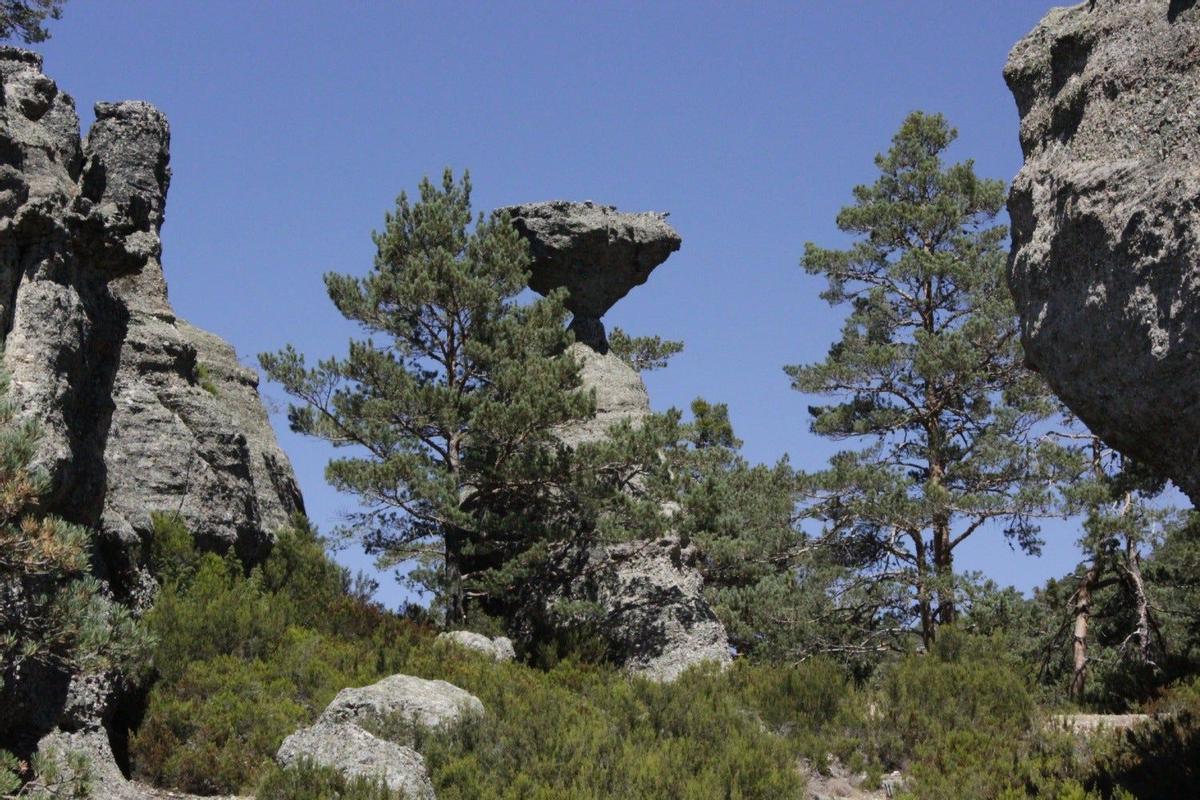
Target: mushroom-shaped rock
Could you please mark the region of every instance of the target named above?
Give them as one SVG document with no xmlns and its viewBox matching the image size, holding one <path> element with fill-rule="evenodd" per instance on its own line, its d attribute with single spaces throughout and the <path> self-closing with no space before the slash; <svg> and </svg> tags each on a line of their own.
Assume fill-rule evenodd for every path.
<svg viewBox="0 0 1200 800">
<path fill-rule="evenodd" d="M 285 739 L 276 755 L 276 760 L 285 767 L 307 759 L 318 765 L 335 769 L 349 777 L 381 778 L 390 790 L 402 792 L 404 797 L 413 800 L 434 800 L 435 794 L 422 756 L 411 748 L 378 738 L 353 723 L 320 721 L 313 726 L 299 730 Z"/>
<path fill-rule="evenodd" d="M 479 699 L 460 688 L 442 680 L 428 680 L 398 673 L 366 687 L 342 689 L 320 716 L 320 722 L 380 722 L 389 717 L 400 716 L 426 728 L 435 728 L 449 725 L 470 714 L 482 715 L 485 708 Z"/>
<path fill-rule="evenodd" d="M 441 633 L 437 639 L 457 646 L 484 654 L 498 662 L 506 662 L 513 661 L 516 656 L 512 641 L 506 637 L 490 638 L 482 634 L 465 630 L 458 630 Z"/>
<path fill-rule="evenodd" d="M 503 209 L 522 236 L 528 240 L 534 260 L 529 286 L 544 295 L 560 287 L 568 289 L 567 307 L 575 316 L 572 326 L 580 340 L 606 350 L 600 318 L 634 287 L 645 283 L 651 272 L 681 246 L 681 236 L 667 223 L 665 214 L 655 212 L 621 213 L 615 207 L 589 202 L 552 201 L 512 206 Z"/>
<path fill-rule="evenodd" d="M 1012 236 L 1009 280 L 1021 319 L 1023 342 L 1029 362 L 1083 421 L 1107 442 L 1174 480 L 1196 502 L 1200 502 L 1200 44 L 1200 4 L 1175 0 L 1095 0 L 1072 7 L 1054 9 L 1012 50 L 1004 74 L 1018 106 L 1024 166 L 1014 180 L 1009 202 Z"/>
</svg>

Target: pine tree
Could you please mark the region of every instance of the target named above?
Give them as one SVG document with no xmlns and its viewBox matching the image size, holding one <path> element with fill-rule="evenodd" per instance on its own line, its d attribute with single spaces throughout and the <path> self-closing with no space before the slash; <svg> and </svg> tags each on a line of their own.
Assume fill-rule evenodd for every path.
<svg viewBox="0 0 1200 800">
<path fill-rule="evenodd" d="M 25 679 L 42 669 L 72 673 L 132 672 L 149 647 L 149 641 L 127 608 L 113 601 L 104 586 L 90 573 L 94 542 L 89 530 L 40 511 L 39 504 L 48 486 L 44 475 L 32 467 L 39 440 L 39 428 L 32 419 L 18 420 L 10 396 L 10 378 L 0 370 L 0 707 L 14 708 L 21 693 L 31 689 Z M 5 735 L 9 719 L 0 719 L 0 736 Z"/>
<path fill-rule="evenodd" d="M 675 442 L 666 451 L 673 483 L 670 495 L 680 508 L 672 521 L 678 533 L 698 547 L 706 597 L 724 625 L 732 643 L 742 655 L 780 656 L 800 640 L 794 625 L 784 624 L 784 618 L 792 619 L 799 584 L 794 571 L 805 545 L 793 524 L 795 505 L 794 472 L 785 459 L 773 466 L 751 465 L 739 452 L 742 442 L 735 436 L 726 405 L 698 399 L 692 402 L 692 422 L 678 425 Z"/>
<path fill-rule="evenodd" d="M 456 183 L 448 170 L 439 187 L 423 180 L 415 204 L 402 193 L 375 241 L 378 253 L 367 277 L 331 274 L 324 276 L 329 296 L 342 315 L 360 325 L 370 338 L 352 341 L 346 358 L 330 358 L 309 369 L 293 347 L 259 357 L 265 372 L 303 403 L 290 407 L 291 428 L 353 451 L 328 463 L 326 474 L 333 487 L 357 496 L 364 509 L 352 516 L 347 530 L 388 565 L 419 558 L 428 568 L 414 572 L 413 578 L 443 601 L 449 623 L 463 622 L 468 594 L 485 593 L 488 574 L 554 534 L 554 525 L 562 520 L 561 476 L 571 475 L 570 452 L 555 438 L 555 427 L 590 415 L 595 410 L 591 394 L 579 392 L 578 363 L 562 355 L 570 341 L 562 292 L 521 305 L 516 298 L 525 288 L 531 261 L 527 246 L 503 214 L 472 221 L 469 177 Z"/>
<path fill-rule="evenodd" d="M 1166 481 L 1140 465 L 1121 456 L 1092 434 L 1074 435 L 1085 443 L 1079 450 L 1083 468 L 1077 479 L 1065 487 L 1064 493 L 1072 511 L 1081 516 L 1083 533 L 1078 543 L 1084 557 L 1073 573 L 1060 581 L 1048 583 L 1038 599 L 1058 628 L 1048 637 L 1048 647 L 1058 651 L 1066 641 L 1070 668 L 1049 652 L 1043 662 L 1044 678 L 1058 671 L 1065 672 L 1069 696 L 1080 702 L 1088 695 L 1107 705 L 1119 705 L 1167 678 L 1163 668 L 1171 650 L 1161 617 L 1164 608 L 1145 562 L 1173 535 L 1180 536 L 1186 520 L 1178 511 L 1155 501 L 1166 488 Z M 1102 690 L 1086 692 L 1094 664 L 1103 663 Z"/>
<path fill-rule="evenodd" d="M 652 371 L 666 367 L 669 360 L 684 349 L 683 342 L 675 340 L 665 340 L 658 336 L 632 337 L 619 327 L 614 327 L 608 336 L 608 343 L 611 352 L 626 362 L 634 369 L 640 372 Z"/>
<path fill-rule="evenodd" d="M 1041 380 L 1023 367 L 1015 313 L 1004 279 L 1006 227 L 994 223 L 1004 201 L 1003 182 L 978 178 L 970 161 L 944 166 L 942 155 L 957 135 L 942 116 L 917 112 L 905 119 L 888 152 L 875 158 L 879 179 L 853 189 L 855 202 L 838 213 L 838 228 L 856 238 L 847 250 L 826 249 L 808 242 L 802 262 L 804 269 L 829 281 L 822 297 L 831 304 L 851 306 L 841 336 L 823 362 L 785 368 L 798 391 L 837 397 L 834 404 L 810 407 L 813 432 L 836 441 L 861 440 L 863 448 L 837 453 L 827 470 L 805 478 L 813 512 L 842 551 L 881 586 L 895 586 L 893 612 L 914 608 L 925 644 L 932 643 L 937 626 L 955 620 L 954 551 L 972 535 L 997 526 L 1025 551 L 1036 552 L 1040 546 L 1035 518 L 1050 509 L 1062 449 L 1037 437 L 1038 425 L 1055 410 Z"/>
<path fill-rule="evenodd" d="M 0 38 L 8 39 L 18 35 L 26 44 L 43 42 L 49 38 L 49 32 L 45 27 L 45 20 L 50 19 L 61 19 L 62 7 L 66 0 L 0 0 Z"/>
</svg>

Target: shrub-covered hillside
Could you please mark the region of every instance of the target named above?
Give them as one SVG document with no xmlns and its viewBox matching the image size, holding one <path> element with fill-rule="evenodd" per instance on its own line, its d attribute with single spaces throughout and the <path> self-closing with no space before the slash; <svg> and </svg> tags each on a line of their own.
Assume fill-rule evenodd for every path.
<svg viewBox="0 0 1200 800">
<path fill-rule="evenodd" d="M 133 774 L 145 782 L 201 794 L 251 792 L 278 800 L 326 797 L 386 797 L 365 784 L 344 795 L 345 778 L 307 765 L 282 772 L 271 760 L 283 737 L 314 720 L 337 691 L 395 673 L 447 680 L 481 698 L 487 712 L 443 731 L 422 731 L 398 719 L 375 732 L 415 746 L 425 756 L 438 798 L 801 798 L 807 778 L 834 767 L 864 774 L 864 792 L 900 769 L 908 796 L 921 798 L 1112 797 L 1185 797 L 1175 770 L 1170 785 L 1155 785 L 1163 758 L 1176 765 L 1197 757 L 1200 685 L 1179 687 L 1158 702 L 1164 720 L 1125 738 L 1097 737 L 1084 748 L 1050 724 L 1033 676 L 1001 634 L 986 638 L 948 631 L 929 655 L 912 654 L 885 660 L 868 680 L 855 682 L 838 663 L 821 657 L 796 664 L 737 662 L 727 670 L 698 667 L 670 685 L 633 678 L 613 666 L 568 657 L 547 669 L 502 662 L 436 640 L 432 627 L 379 609 L 354 588 L 348 574 L 325 556 L 321 541 L 304 524 L 284 533 L 270 559 L 247 575 L 235 559 L 192 551 L 189 536 L 173 518 L 159 517 L 162 592 L 146 622 L 157 641 L 146 714 L 130 731 L 129 755 Z"/>
</svg>

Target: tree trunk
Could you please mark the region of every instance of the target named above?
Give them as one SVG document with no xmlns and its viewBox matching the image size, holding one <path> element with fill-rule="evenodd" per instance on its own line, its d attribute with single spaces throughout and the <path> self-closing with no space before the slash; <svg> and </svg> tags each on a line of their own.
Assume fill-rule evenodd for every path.
<svg viewBox="0 0 1200 800">
<path fill-rule="evenodd" d="M 934 531 L 934 553 L 938 595 L 937 616 L 937 624 L 952 624 L 956 617 L 956 604 L 953 575 L 952 558 L 950 543 L 950 531 L 948 520 L 938 518 L 935 522 Z"/>
<path fill-rule="evenodd" d="M 910 534 L 913 540 L 916 564 L 916 588 L 923 646 L 928 653 L 934 642 L 936 629 L 932 605 L 932 600 L 928 585 L 928 572 L 926 558 L 926 546 L 919 532 Z"/>
<path fill-rule="evenodd" d="M 1081 579 L 1075 594 L 1073 632 L 1073 672 L 1070 687 L 1070 696 L 1077 701 L 1081 700 L 1085 689 L 1088 660 L 1088 631 L 1092 601 L 1092 593 L 1098 577 L 1097 569 L 1094 563 L 1087 570 Z"/>
<path fill-rule="evenodd" d="M 1132 537 L 1127 537 L 1124 567 L 1135 602 L 1137 620 L 1135 634 L 1141 659 L 1145 663 L 1153 665 L 1151 654 L 1151 626 L 1148 597 L 1145 584 L 1140 567 L 1140 556 Z"/>
<path fill-rule="evenodd" d="M 444 538 L 445 546 L 444 568 L 445 586 L 446 622 L 448 628 L 465 623 L 465 615 L 464 589 L 462 575 L 462 537 L 460 531 L 447 531 Z"/>
<path fill-rule="evenodd" d="M 933 516 L 932 524 L 934 575 L 935 573 L 937 604 L 935 618 L 936 625 L 953 623 L 956 617 L 951 546 L 951 531 L 949 515 L 937 511 Z M 929 482 L 935 489 L 935 493 L 941 494 L 944 475 L 944 467 L 939 457 L 931 460 Z M 940 430 L 935 425 L 931 429 L 931 443 L 937 436 L 937 447 L 940 448 Z"/>
</svg>

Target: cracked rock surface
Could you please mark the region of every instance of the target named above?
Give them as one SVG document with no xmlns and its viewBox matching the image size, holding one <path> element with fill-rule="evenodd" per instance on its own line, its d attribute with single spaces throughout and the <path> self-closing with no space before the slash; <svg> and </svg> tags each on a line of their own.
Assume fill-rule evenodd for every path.
<svg viewBox="0 0 1200 800">
<path fill-rule="evenodd" d="M 1045 376 L 1054 390 L 1093 431 L 1126 454 L 1159 470 L 1200 504 L 1200 6 L 1193 0 L 1098 0 L 1052 11 L 1012 51 L 1003 74 L 1018 104 L 1024 165 L 1014 181 L 1008 207 L 1013 225 L 1009 280 L 1021 316 L 1023 340 L 1029 363 Z"/>
<path fill-rule="evenodd" d="M 257 391 L 257 374 L 240 364 L 230 344 L 177 318 L 168 299 L 159 234 L 170 180 L 168 123 L 161 112 L 145 102 L 97 103 L 93 127 L 82 140 L 74 101 L 43 73 L 40 55 L 20 49 L 0 46 L 0 323 L 4 366 L 12 376 L 13 398 L 21 414 L 40 423 L 42 439 L 35 461 L 50 479 L 46 509 L 98 532 L 94 572 L 117 599 L 140 609 L 152 595 L 153 582 L 142 567 L 154 512 L 179 513 L 201 545 L 233 549 L 248 562 L 263 556 L 275 533 L 303 504 L 290 464 L 277 443 Z M 121 676 L 58 676 L 24 689 L 0 717 L 0 740 L 39 738 L 57 727 L 67 734 L 93 729 L 108 719 Z"/>
<path fill-rule="evenodd" d="M 73 100 L 42 73 L 38 55 L 14 48 L 0 48 L 0 290 L 5 360 L 21 408 L 43 424 L 43 445 L 39 458 L 55 485 L 52 509 L 66 518 L 99 528 L 109 548 L 117 553 L 149 535 L 151 511 L 180 512 L 197 538 L 234 547 L 247 558 L 256 556 L 302 502 L 290 465 L 277 443 L 257 393 L 257 373 L 241 365 L 228 343 L 177 318 L 168 299 L 159 235 L 170 177 L 168 124 L 161 112 L 145 102 L 97 103 L 95 123 L 82 141 Z"/>
</svg>

